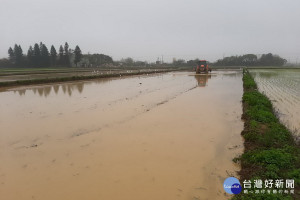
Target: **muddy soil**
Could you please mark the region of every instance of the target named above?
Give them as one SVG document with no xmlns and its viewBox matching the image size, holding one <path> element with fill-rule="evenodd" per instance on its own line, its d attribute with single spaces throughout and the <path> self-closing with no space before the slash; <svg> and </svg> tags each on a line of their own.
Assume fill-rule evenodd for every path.
<svg viewBox="0 0 300 200">
<path fill-rule="evenodd" d="M 96 199 L 122 200 L 211 199 L 228 199 L 228 195 L 224 194 L 223 181 L 229 176 L 235 176 L 240 167 L 232 162 L 232 159 L 243 151 L 243 142 L 240 134 L 243 128 L 241 118 L 242 78 L 241 71 L 220 71 L 209 75 L 197 75 L 187 72 L 168 73 L 164 74 L 123 78 L 103 79 L 88 81 L 15 88 L 0 92 L 0 128 L 0 189 L 1 199 L 12 200 L 18 199 L 69 200 Z"/>
</svg>

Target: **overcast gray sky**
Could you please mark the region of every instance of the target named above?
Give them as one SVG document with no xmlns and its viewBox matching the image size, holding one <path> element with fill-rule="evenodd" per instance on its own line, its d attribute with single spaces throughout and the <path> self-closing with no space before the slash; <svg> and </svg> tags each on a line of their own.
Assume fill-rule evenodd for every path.
<svg viewBox="0 0 300 200">
<path fill-rule="evenodd" d="M 29 45 L 42 41 L 50 48 L 51 43 L 58 49 L 59 45 L 67 41 L 72 49 L 78 44 L 84 53 L 103 53 L 111 56 L 116 60 L 130 56 L 136 60 L 156 61 L 157 57 L 163 55 L 166 61 L 171 61 L 173 57 L 187 59 L 201 58 L 213 61 L 224 56 L 238 55 L 249 53 L 260 54 L 269 52 L 280 55 L 291 61 L 300 61 L 300 0 L 294 0 L 0 0 L 0 23 L 1 27 L 0 36 L 0 57 L 7 57 L 7 49 L 16 43 L 21 45 L 26 55 Z"/>
</svg>

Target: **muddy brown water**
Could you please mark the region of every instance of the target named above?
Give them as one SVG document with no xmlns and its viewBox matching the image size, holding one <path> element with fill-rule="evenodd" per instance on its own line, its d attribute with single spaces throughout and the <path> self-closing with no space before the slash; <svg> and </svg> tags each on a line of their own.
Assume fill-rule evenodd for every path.
<svg viewBox="0 0 300 200">
<path fill-rule="evenodd" d="M 229 199 L 229 195 L 224 194 L 223 181 L 229 176 L 237 176 L 236 172 L 240 167 L 231 160 L 243 151 L 241 132 L 244 126 L 241 118 L 242 78 L 241 71 L 219 71 L 209 75 L 196 75 L 186 72 L 170 73 L 155 75 L 118 78 L 14 88 L 0 92 L 0 191 L 1 199 L 10 200 L 22 199 L 65 200 L 90 199 L 121 200 L 216 199 Z"/>
</svg>

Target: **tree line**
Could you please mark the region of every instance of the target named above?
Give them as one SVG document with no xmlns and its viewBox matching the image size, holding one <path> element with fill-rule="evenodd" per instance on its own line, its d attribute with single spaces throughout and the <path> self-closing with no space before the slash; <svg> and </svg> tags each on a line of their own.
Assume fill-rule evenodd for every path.
<svg viewBox="0 0 300 200">
<path fill-rule="evenodd" d="M 32 46 L 30 46 L 28 50 L 26 55 L 24 54 L 21 45 L 15 44 L 13 48 L 9 46 L 8 53 L 9 57 L 7 61 L 3 60 L 2 62 L 10 65 L 10 66 L 23 67 L 41 67 L 58 66 L 62 66 L 71 67 L 71 56 L 73 61 L 76 66 L 80 62 L 82 58 L 82 54 L 81 50 L 77 44 L 74 50 L 70 49 L 68 44 L 66 41 L 64 45 L 60 45 L 58 53 L 53 45 L 51 45 L 50 52 L 46 45 L 41 42 L 40 43 L 36 43 Z"/>
<path fill-rule="evenodd" d="M 287 60 L 277 55 L 273 55 L 272 53 L 267 53 L 269 54 L 263 54 L 259 57 L 256 55 L 252 54 L 248 54 L 240 56 L 236 56 L 226 57 L 222 59 L 217 60 L 214 64 L 216 66 L 284 66 L 282 65 L 286 64 Z"/>
<path fill-rule="evenodd" d="M 68 67 L 72 66 L 89 67 L 116 67 L 120 66 L 141 67 L 159 66 L 172 67 L 187 67 L 196 66 L 199 60 L 198 58 L 192 60 L 176 59 L 174 58 L 172 63 L 165 63 L 158 61 L 155 64 L 144 61 L 135 61 L 131 58 L 122 59 L 118 62 L 114 62 L 110 56 L 102 54 L 82 54 L 78 44 L 73 51 L 66 41 L 64 45 L 60 45 L 58 53 L 52 44 L 49 51 L 46 45 L 41 42 L 40 43 L 36 43 L 28 48 L 27 54 L 25 55 L 20 45 L 16 44 L 8 49 L 9 58 L 0 59 L 0 67 L 8 67 L 12 66 L 17 67 L 56 67 L 63 66 Z M 219 66 L 282 66 L 288 61 L 280 56 L 269 53 L 267 54 L 263 54 L 259 57 L 254 54 L 248 54 L 240 56 L 231 56 L 220 59 L 210 65 Z"/>
<path fill-rule="evenodd" d="M 282 66 L 287 63 L 287 60 L 277 55 L 273 55 L 272 53 L 267 53 L 269 54 L 262 54 L 259 58 L 257 55 L 253 54 L 247 54 L 240 56 L 235 56 L 225 57 L 222 59 L 220 59 L 215 62 L 210 64 L 214 66 Z M 182 67 L 186 66 L 187 67 L 196 66 L 198 62 L 201 59 L 196 59 L 185 61 L 187 60 L 181 59 L 175 59 L 174 57 L 172 64 L 170 65 Z"/>
</svg>

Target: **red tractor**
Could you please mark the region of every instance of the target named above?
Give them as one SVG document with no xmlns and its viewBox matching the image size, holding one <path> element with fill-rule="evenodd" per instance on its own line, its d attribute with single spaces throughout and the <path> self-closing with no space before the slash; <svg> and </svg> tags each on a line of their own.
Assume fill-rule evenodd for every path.
<svg viewBox="0 0 300 200">
<path fill-rule="evenodd" d="M 196 74 L 204 73 L 208 74 L 207 73 L 211 72 L 211 68 L 209 68 L 209 67 L 206 60 L 202 60 L 198 61 L 198 63 L 196 69 Z"/>
</svg>

